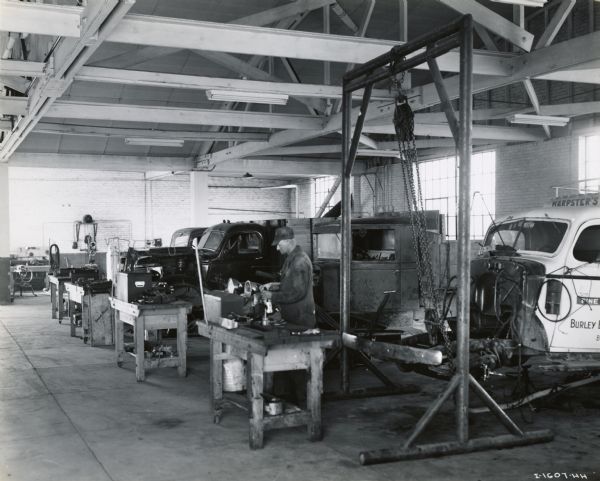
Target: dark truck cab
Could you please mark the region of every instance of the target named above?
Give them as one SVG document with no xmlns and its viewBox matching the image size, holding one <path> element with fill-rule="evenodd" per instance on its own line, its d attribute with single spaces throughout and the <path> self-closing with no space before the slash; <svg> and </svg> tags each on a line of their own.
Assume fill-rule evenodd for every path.
<svg viewBox="0 0 600 481">
<path fill-rule="evenodd" d="M 197 278 L 197 270 L 193 248 L 193 242 L 201 237 L 206 228 L 202 227 L 190 227 L 177 230 L 173 233 L 169 247 L 161 247 L 139 250 L 130 247 L 124 260 L 124 272 L 136 272 L 145 271 L 152 272 L 155 280 L 165 282 L 173 286 L 181 286 L 190 285 L 195 287 L 198 285 Z"/>
<path fill-rule="evenodd" d="M 230 277 L 243 283 L 247 280 L 264 283 L 274 280 L 282 264 L 282 257 L 272 243 L 275 230 L 279 225 L 284 225 L 285 221 L 276 220 L 257 223 L 251 222 L 223 223 L 214 225 L 206 229 L 192 228 L 178 229 L 172 236 L 171 247 L 155 248 L 142 251 L 129 250 L 125 271 L 154 271 L 156 280 L 163 281 L 175 286 L 180 285 L 198 286 L 196 258 L 192 243 L 199 235 L 198 250 L 202 271 L 204 286 L 210 289 L 224 289 Z"/>
<path fill-rule="evenodd" d="M 241 282 L 248 280 L 262 283 L 274 280 L 282 264 L 282 257 L 272 243 L 276 226 L 283 225 L 282 221 L 268 221 L 264 223 L 243 222 L 235 223 L 223 223 L 212 226 L 205 231 L 198 244 L 198 248 L 205 287 L 212 289 L 224 289 L 230 277 Z"/>
</svg>

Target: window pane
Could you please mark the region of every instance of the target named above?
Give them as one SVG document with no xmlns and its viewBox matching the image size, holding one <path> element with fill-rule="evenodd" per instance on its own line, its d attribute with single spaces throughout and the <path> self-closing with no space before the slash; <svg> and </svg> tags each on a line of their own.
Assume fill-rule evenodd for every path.
<svg viewBox="0 0 600 481">
<path fill-rule="evenodd" d="M 446 216 L 447 235 L 451 239 L 456 239 L 457 193 L 457 159 L 452 157 L 422 162 L 419 168 L 422 178 L 423 197 L 426 209 L 438 210 Z M 481 239 L 495 214 L 495 151 L 491 151 L 472 154 L 471 185 L 472 213 L 471 222 L 471 237 Z"/>
<path fill-rule="evenodd" d="M 574 247 L 573 254 L 575 258 L 580 261 L 592 263 L 595 262 L 600 262 L 600 225 L 596 225 L 587 228 L 582 232 Z"/>
<path fill-rule="evenodd" d="M 589 192 L 597 192 L 600 188 L 600 135 L 584 136 L 579 138 L 579 175 L 580 185 L 580 189 L 582 193 Z"/>
<path fill-rule="evenodd" d="M 329 176 L 327 177 L 319 177 L 314 180 L 315 186 L 315 209 L 314 216 L 320 208 L 333 186 L 335 182 L 336 176 Z M 325 208 L 324 212 L 326 212 L 334 206 L 340 199 L 341 189 L 337 189 L 335 195 L 330 199 Z"/>
</svg>

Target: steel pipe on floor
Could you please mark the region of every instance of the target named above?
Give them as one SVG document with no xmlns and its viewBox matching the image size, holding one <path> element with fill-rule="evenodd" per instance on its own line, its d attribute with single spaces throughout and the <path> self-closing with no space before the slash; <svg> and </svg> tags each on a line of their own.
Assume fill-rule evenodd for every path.
<svg viewBox="0 0 600 481">
<path fill-rule="evenodd" d="M 361 465 L 367 465 L 390 462 L 419 459 L 430 457 L 434 457 L 475 452 L 492 449 L 501 449 L 513 447 L 530 445 L 552 441 L 554 437 L 553 433 L 549 430 L 540 430 L 526 433 L 522 436 L 512 435 L 513 434 L 502 435 L 472 439 L 464 443 L 458 441 L 423 445 L 406 449 L 384 449 L 361 452 L 359 457 Z"/>
</svg>

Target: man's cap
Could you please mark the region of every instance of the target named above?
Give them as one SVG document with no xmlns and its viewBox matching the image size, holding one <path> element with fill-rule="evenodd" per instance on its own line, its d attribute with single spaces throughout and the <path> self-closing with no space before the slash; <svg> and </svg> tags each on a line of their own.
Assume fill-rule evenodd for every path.
<svg viewBox="0 0 600 481">
<path fill-rule="evenodd" d="M 275 232 L 274 241 L 273 239 L 272 245 L 275 246 L 280 242 L 278 241 L 289 239 L 294 239 L 294 232 L 292 228 L 285 226 L 283 227 L 278 227 Z"/>
</svg>

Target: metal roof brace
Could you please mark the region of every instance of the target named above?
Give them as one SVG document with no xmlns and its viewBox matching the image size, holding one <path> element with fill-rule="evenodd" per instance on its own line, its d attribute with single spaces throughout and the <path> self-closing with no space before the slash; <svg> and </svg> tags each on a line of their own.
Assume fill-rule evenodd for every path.
<svg viewBox="0 0 600 481">
<path fill-rule="evenodd" d="M 458 248 L 458 309 L 456 371 L 446 388 L 427 410 L 401 448 L 394 448 L 360 452 L 360 464 L 371 464 L 526 445 L 553 440 L 553 433 L 548 430 L 523 432 L 509 417 L 469 373 L 469 327 L 470 229 L 469 206 L 472 120 L 473 22 L 471 15 L 465 15 L 437 32 L 423 36 L 409 43 L 392 48 L 389 52 L 373 59 L 350 71 L 344 76 L 342 109 L 343 113 L 342 146 L 342 204 L 341 315 L 342 340 L 349 327 L 351 242 L 351 230 L 350 179 L 370 94 L 373 84 L 426 62 L 431 65 L 436 58 L 456 47 L 460 47 L 460 115 L 456 142 L 458 147 L 460 162 L 459 175 Z M 469 439 L 468 426 L 469 387 L 480 397 L 511 434 L 506 435 Z M 443 405 L 455 393 L 457 441 L 430 444 L 417 446 L 413 444 Z M 360 115 L 352 135 L 352 108 L 351 101 L 353 92 L 361 88 L 365 89 Z M 342 351 L 342 389 L 347 392 L 349 387 L 348 348 L 345 344 Z M 445 95 L 442 80 L 435 84 L 442 101 Z M 447 116 L 454 115 L 450 107 L 444 106 Z"/>
</svg>

